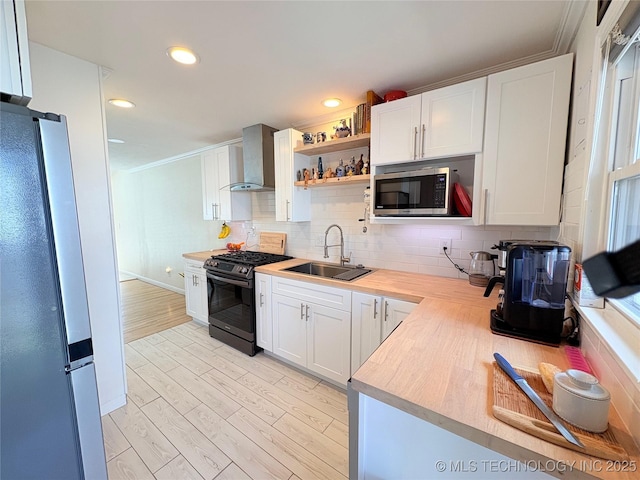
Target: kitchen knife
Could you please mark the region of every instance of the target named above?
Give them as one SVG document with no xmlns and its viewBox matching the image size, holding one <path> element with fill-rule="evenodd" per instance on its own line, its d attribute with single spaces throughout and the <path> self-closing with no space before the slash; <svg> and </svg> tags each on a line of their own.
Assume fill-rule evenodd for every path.
<svg viewBox="0 0 640 480">
<path fill-rule="evenodd" d="M 501 368 L 518 386 L 540 410 L 562 435 L 568 441 L 573 444 L 582 448 L 585 448 L 583 444 L 566 428 L 559 417 L 545 404 L 537 393 L 531 387 L 523 377 L 516 372 L 507 360 L 498 353 L 494 353 L 494 357 L 497 363 Z"/>
</svg>

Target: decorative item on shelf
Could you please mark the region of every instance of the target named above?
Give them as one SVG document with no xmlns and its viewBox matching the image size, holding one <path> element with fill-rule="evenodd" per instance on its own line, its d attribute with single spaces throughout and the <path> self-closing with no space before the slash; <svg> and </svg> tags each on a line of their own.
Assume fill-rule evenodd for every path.
<svg viewBox="0 0 640 480">
<path fill-rule="evenodd" d="M 305 189 L 307 188 L 310 177 L 310 175 L 309 170 L 305 169 L 303 174 L 304 176 L 304 185 Z"/>
<path fill-rule="evenodd" d="M 321 143 L 326 141 L 326 132 L 317 132 L 316 137 L 316 143 Z"/>
<path fill-rule="evenodd" d="M 355 175 L 359 175 L 363 174 L 364 163 L 363 158 L 363 154 L 361 154 L 360 158 L 356 165 L 355 170 Z"/>
<path fill-rule="evenodd" d="M 387 102 L 407 97 L 407 92 L 402 90 L 394 90 L 387 92 L 384 96 L 384 101 Z"/>
<path fill-rule="evenodd" d="M 297 181 L 301 181 L 302 179 L 302 174 L 301 170 L 298 170 L 296 175 L 297 179 Z"/>
<path fill-rule="evenodd" d="M 315 185 L 317 178 L 318 180 L 318 175 L 316 170 L 314 169 L 316 168 L 312 168 L 311 179 L 312 177 L 312 183 L 314 183 Z"/>
<path fill-rule="evenodd" d="M 370 161 L 368 157 L 364 165 L 363 170 L 362 169 L 363 174 L 370 174 Z"/>
<path fill-rule="evenodd" d="M 369 90 L 366 95 L 365 114 L 364 129 L 362 133 L 371 133 L 371 110 L 372 106 L 382 103 L 383 99 L 373 91 Z"/>
<path fill-rule="evenodd" d="M 336 167 L 336 177 L 343 177 L 345 174 L 345 169 L 342 158 L 340 161 L 338 167 Z"/>
<path fill-rule="evenodd" d="M 335 129 L 336 133 L 335 137 L 338 138 L 344 138 L 350 135 L 351 135 L 351 129 L 347 124 L 347 120 L 345 119 L 341 119 L 339 124 L 340 125 L 332 127 Z"/>
<path fill-rule="evenodd" d="M 352 176 L 355 174 L 356 166 L 355 160 L 355 156 L 352 156 L 351 159 L 350 163 L 346 166 L 345 170 L 347 176 Z"/>
<path fill-rule="evenodd" d="M 318 177 L 319 179 L 323 179 L 323 175 L 324 173 L 323 169 L 322 158 L 320 157 L 318 157 L 318 162 L 317 169 Z"/>
<path fill-rule="evenodd" d="M 329 178 L 331 178 L 335 175 L 334 174 L 331 168 L 329 166 L 324 173 L 323 178 L 323 182 L 327 182 L 325 181 Z"/>
<path fill-rule="evenodd" d="M 311 133 L 303 133 L 302 136 L 303 140 L 303 144 L 306 145 L 313 144 L 314 142 L 314 135 Z"/>
</svg>

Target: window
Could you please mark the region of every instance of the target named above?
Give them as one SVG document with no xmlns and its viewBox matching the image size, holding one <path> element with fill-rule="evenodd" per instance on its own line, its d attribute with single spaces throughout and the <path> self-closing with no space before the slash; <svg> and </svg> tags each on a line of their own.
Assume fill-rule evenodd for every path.
<svg viewBox="0 0 640 480">
<path fill-rule="evenodd" d="M 609 165 L 607 177 L 608 185 L 609 219 L 608 225 L 607 250 L 616 251 L 640 239 L 640 42 L 630 42 L 624 53 L 608 63 L 607 81 L 611 92 L 611 117 L 609 137 Z M 610 300 L 610 303 L 633 321 L 640 325 L 640 293 L 618 300 Z"/>
</svg>

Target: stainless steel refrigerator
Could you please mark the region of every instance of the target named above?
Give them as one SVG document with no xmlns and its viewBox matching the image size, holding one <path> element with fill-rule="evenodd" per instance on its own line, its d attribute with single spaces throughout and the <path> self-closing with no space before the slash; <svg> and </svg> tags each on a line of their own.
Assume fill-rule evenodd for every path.
<svg viewBox="0 0 640 480">
<path fill-rule="evenodd" d="M 11 104 L 0 103 L 0 436 L 0 478 L 4 480 L 25 479 L 106 479 L 107 475 L 100 417 L 87 298 L 65 116 L 44 114 Z"/>
</svg>

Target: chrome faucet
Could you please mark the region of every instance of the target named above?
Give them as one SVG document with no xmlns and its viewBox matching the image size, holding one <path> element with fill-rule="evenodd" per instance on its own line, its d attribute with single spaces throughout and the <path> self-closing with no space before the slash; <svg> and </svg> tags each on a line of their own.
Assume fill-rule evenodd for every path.
<svg viewBox="0 0 640 480">
<path fill-rule="evenodd" d="M 331 224 L 325 232 L 324 245 L 324 258 L 329 258 L 328 251 L 328 247 L 340 246 L 341 249 L 340 254 L 340 264 L 342 267 L 346 263 L 350 262 L 350 257 L 344 257 L 344 241 L 343 232 L 340 226 L 336 224 Z M 327 237 L 329 232 L 334 226 L 339 230 L 340 234 L 340 244 L 331 245 L 327 245 Z"/>
</svg>

